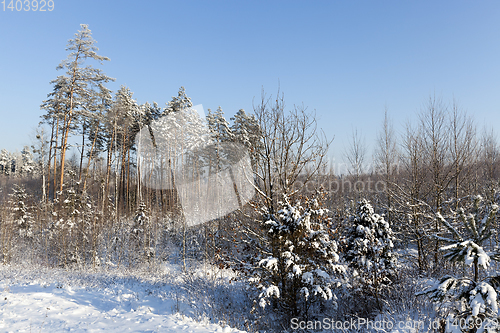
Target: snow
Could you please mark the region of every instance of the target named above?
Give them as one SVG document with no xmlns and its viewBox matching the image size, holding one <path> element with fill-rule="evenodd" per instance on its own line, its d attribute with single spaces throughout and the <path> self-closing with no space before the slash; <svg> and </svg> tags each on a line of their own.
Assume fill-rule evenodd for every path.
<svg viewBox="0 0 500 333">
<path fill-rule="evenodd" d="M 319 285 L 315 285 L 312 291 L 314 294 L 315 295 L 319 294 L 323 299 L 328 300 L 328 296 L 325 292 Z"/>
<path fill-rule="evenodd" d="M 473 294 L 470 304 L 472 310 L 471 314 L 473 317 L 477 317 L 481 311 L 481 313 L 484 313 L 485 312 L 485 308 L 484 301 L 481 294 L 480 293 L 476 293 L 474 296 Z"/>
<path fill-rule="evenodd" d="M 307 287 L 302 287 L 300 291 L 300 292 L 306 300 L 307 300 L 310 294 L 309 295 L 309 291 Z"/>
<path fill-rule="evenodd" d="M 326 280 L 330 279 L 330 275 L 328 274 L 324 271 L 318 268 L 318 269 L 315 270 L 315 273 L 320 277 L 324 278 Z"/>
<path fill-rule="evenodd" d="M 29 332 L 33 331 L 54 332 L 67 331 L 90 332 L 218 332 L 243 332 L 236 329 L 212 323 L 207 318 L 196 320 L 189 315 L 189 305 L 180 303 L 176 299 L 172 286 L 144 281 L 132 276 L 125 277 L 120 274 L 95 277 L 87 276 L 80 277 L 82 273 L 68 272 L 61 270 L 39 269 L 26 271 L 27 269 L 13 269 L 7 266 L 0 266 L 0 332 Z"/>
<path fill-rule="evenodd" d="M 294 265 L 292 270 L 295 277 L 296 276 L 300 276 L 302 273 L 302 271 L 299 265 Z"/>
<path fill-rule="evenodd" d="M 490 259 L 489 257 L 483 249 L 482 247 L 479 247 L 477 251 L 478 253 L 478 265 L 483 266 L 484 270 L 485 268 L 486 270 L 489 265 Z"/>
<path fill-rule="evenodd" d="M 259 305 L 262 309 L 266 309 L 265 308 L 268 303 L 268 299 L 271 297 L 279 298 L 280 296 L 280 291 L 278 287 L 273 285 L 270 286 L 264 289 L 264 291 L 259 295 L 260 301 L 259 300 Z"/>
<path fill-rule="evenodd" d="M 453 244 L 441 247 L 440 250 L 445 251 L 461 250 L 461 253 L 465 253 L 466 249 L 466 254 L 464 260 L 465 265 L 471 266 L 476 258 L 479 266 L 481 266 L 485 269 L 487 269 L 490 263 L 490 258 L 483 248 L 470 240 L 460 242 Z"/>
<path fill-rule="evenodd" d="M 493 313 L 497 313 L 498 311 L 497 294 L 495 290 L 492 286 L 485 282 L 481 282 L 471 293 L 471 299 L 470 304 L 472 311 L 472 316 L 478 316 L 479 313 L 485 313 L 487 305 Z"/>
<path fill-rule="evenodd" d="M 269 297 L 274 296 L 278 298 L 280 297 L 280 292 L 278 288 L 278 287 L 273 285 L 273 286 L 268 287 L 265 292 L 266 296 Z"/>
<path fill-rule="evenodd" d="M 309 284 L 313 284 L 314 280 L 313 274 L 310 272 L 306 272 L 302 275 L 302 279 L 304 283 Z"/>
<path fill-rule="evenodd" d="M 265 267 L 266 268 L 270 270 L 275 270 L 275 272 L 278 268 L 278 261 L 276 258 L 272 257 L 267 257 L 269 258 L 263 259 L 259 262 L 259 266 Z"/>
</svg>

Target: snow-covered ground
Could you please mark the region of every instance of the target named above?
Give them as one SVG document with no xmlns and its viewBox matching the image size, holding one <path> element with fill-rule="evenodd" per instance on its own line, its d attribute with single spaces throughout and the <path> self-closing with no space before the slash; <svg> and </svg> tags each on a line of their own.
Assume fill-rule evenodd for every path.
<svg viewBox="0 0 500 333">
<path fill-rule="evenodd" d="M 16 267 L 0 265 L 0 332 L 177 332 L 243 332 L 236 329 L 214 323 L 208 318 L 194 320 L 192 308 L 179 293 L 181 289 L 171 286 L 166 278 L 150 277 L 145 273 L 138 278 L 137 274 L 124 274 L 123 270 L 95 274 L 78 271 L 67 271 L 59 269 Z"/>
</svg>

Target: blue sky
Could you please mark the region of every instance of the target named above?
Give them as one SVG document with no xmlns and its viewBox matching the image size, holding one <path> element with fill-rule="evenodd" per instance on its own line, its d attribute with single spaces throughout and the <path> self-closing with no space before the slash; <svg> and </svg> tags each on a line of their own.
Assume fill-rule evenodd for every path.
<svg viewBox="0 0 500 333">
<path fill-rule="evenodd" d="M 480 129 L 486 126 L 498 128 L 500 119 L 500 1 L 314 1 L 138 1 L 54 0 L 55 8 L 52 12 L 19 12 L 0 9 L 0 147 L 13 151 L 31 142 L 30 137 L 42 114 L 39 106 L 51 89 L 49 82 L 60 74 L 55 67 L 67 56 L 66 45 L 83 23 L 88 24 L 100 50 L 100 54 L 112 58 L 101 67 L 105 73 L 117 80 L 108 87 L 116 91 L 120 85 L 128 85 L 139 103 L 156 101 L 163 106 L 183 85 L 193 102 L 215 110 L 220 104 L 229 119 L 240 107 L 251 112 L 253 98 L 259 99 L 262 87 L 268 94 L 275 94 L 279 85 L 289 107 L 302 104 L 316 111 L 320 126 L 328 136 L 335 138 L 331 153 L 339 160 L 354 127 L 361 132 L 370 147 L 381 125 L 386 106 L 398 131 L 421 110 L 430 95 L 435 95 L 447 102 L 456 99 L 461 107 L 474 117 Z"/>
</svg>

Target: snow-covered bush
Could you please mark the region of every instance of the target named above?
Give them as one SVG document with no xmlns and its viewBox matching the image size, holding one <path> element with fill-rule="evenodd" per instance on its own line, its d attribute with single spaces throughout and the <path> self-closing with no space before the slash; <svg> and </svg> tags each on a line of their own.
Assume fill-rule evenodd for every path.
<svg viewBox="0 0 500 333">
<path fill-rule="evenodd" d="M 91 254 L 94 262 L 97 260 L 96 253 L 96 237 L 97 228 L 95 224 L 97 217 L 90 198 L 87 194 L 82 192 L 78 188 L 79 184 L 78 182 L 73 185 L 64 188 L 63 191 L 59 191 L 53 205 L 52 220 L 46 231 L 48 235 L 54 255 L 58 258 L 58 265 L 65 266 L 72 264 L 84 264 L 84 260 L 87 256 L 87 251 L 90 245 L 92 252 Z"/>
<path fill-rule="evenodd" d="M 149 217 L 146 205 L 142 202 L 141 202 L 135 214 L 130 234 L 131 242 L 132 247 L 135 247 L 136 254 L 140 257 L 140 252 L 143 252 L 143 256 L 148 262 L 154 259 L 155 255 L 155 250 L 153 246 L 152 248 L 149 226 L 150 217 Z"/>
<path fill-rule="evenodd" d="M 19 236 L 26 238 L 33 238 L 33 218 L 26 203 L 28 196 L 24 187 L 16 184 L 13 184 L 13 193 L 9 195 L 11 197 L 10 201 L 13 212 L 13 216 L 14 224 L 17 230 Z"/>
<path fill-rule="evenodd" d="M 489 240 L 494 232 L 493 223 L 499 207 L 495 204 L 485 205 L 481 196 L 476 196 L 471 211 L 467 214 L 463 208 L 456 213 L 449 220 L 437 212 L 436 217 L 449 232 L 447 237 L 435 235 L 438 240 L 448 243 L 440 248 L 445 258 L 452 262 L 456 262 L 472 267 L 472 276 L 465 276 L 459 277 L 448 275 L 443 277 L 431 287 L 419 293 L 419 295 L 427 295 L 441 307 L 443 317 L 447 318 L 446 328 L 448 332 L 482 332 L 486 330 L 491 333 L 500 331 L 498 310 L 499 302 L 497 291 L 500 286 L 500 276 L 494 275 L 480 274 L 479 267 L 486 271 L 489 266 L 491 259 L 500 260 L 499 253 L 487 253 L 484 248 L 485 242 Z M 458 219 L 461 225 L 455 227 L 451 221 Z"/>
<path fill-rule="evenodd" d="M 259 291 L 254 303 L 254 311 L 258 309 L 262 310 L 270 308 L 284 318 L 288 316 L 301 316 L 305 318 L 313 317 L 320 306 L 328 303 L 335 307 L 335 289 L 340 286 L 342 276 L 345 272 L 345 267 L 339 263 L 339 256 L 337 252 L 337 243 L 330 238 L 324 224 L 327 210 L 320 208 L 317 200 L 306 200 L 304 207 L 298 201 L 294 206 L 290 203 L 288 197 L 284 195 L 284 200 L 280 204 L 280 210 L 275 214 L 264 214 L 264 227 L 270 244 L 269 253 L 263 255 L 257 262 L 254 268 L 252 282 Z"/>
<path fill-rule="evenodd" d="M 383 296 L 384 292 L 390 285 L 395 275 L 395 270 L 397 266 L 397 259 L 396 255 L 393 251 L 393 245 L 394 237 L 391 229 L 389 225 L 382 216 L 374 213 L 374 209 L 369 202 L 364 199 L 359 202 L 356 214 L 350 217 L 350 222 L 351 226 L 346 236 L 347 246 L 345 258 L 348 264 L 353 270 L 353 285 L 357 290 L 369 296 L 374 298 L 379 309 L 382 310 Z"/>
</svg>

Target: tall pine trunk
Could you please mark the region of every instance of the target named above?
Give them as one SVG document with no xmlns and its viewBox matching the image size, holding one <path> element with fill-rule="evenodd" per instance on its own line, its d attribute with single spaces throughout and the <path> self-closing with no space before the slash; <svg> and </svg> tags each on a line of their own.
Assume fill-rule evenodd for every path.
<svg viewBox="0 0 500 333">
<path fill-rule="evenodd" d="M 80 183 L 82 179 L 83 163 L 85 147 L 85 127 L 82 123 L 82 144 L 80 160 L 79 167 L 79 181 Z"/>
<path fill-rule="evenodd" d="M 48 161 L 47 172 L 47 190 L 46 203 L 48 203 L 48 197 L 50 194 L 51 173 L 52 150 L 53 148 L 54 133 L 55 121 L 56 120 L 52 119 L 51 133 L 49 149 Z M 44 186 L 45 188 L 45 183 Z"/>
<path fill-rule="evenodd" d="M 89 154 L 88 162 L 85 170 L 84 173 L 83 192 L 85 192 L 86 188 L 87 181 L 89 168 L 91 164 L 91 162 L 93 158 L 93 154 L 97 139 L 99 128 L 99 124 L 96 125 L 96 130 L 94 136 L 94 137 Z"/>
</svg>

